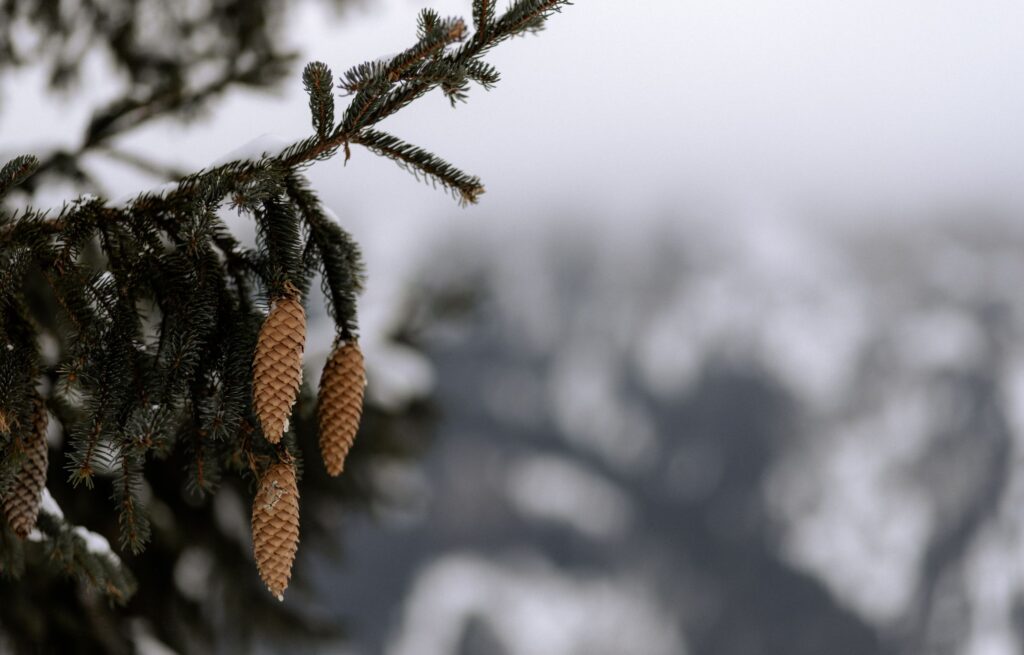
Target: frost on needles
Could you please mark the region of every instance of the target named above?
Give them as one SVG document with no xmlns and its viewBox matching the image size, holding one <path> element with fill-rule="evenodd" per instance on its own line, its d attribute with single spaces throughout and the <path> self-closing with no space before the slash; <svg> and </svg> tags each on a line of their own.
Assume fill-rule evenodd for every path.
<svg viewBox="0 0 1024 655">
<path fill-rule="evenodd" d="M 54 211 L 0 209 L 0 496 L 13 508 L 0 533 L 0 567 L 6 575 L 21 575 L 25 549 L 46 548 L 46 562 L 121 603 L 134 591 L 134 579 L 100 536 L 72 523 L 55 504 L 38 470 L 40 457 L 30 455 L 46 437 L 47 418 L 62 428 L 69 445 L 63 467 L 74 486 L 92 488 L 97 474 L 111 477 L 121 550 L 141 553 L 153 533 L 146 505 L 146 469 L 183 450 L 190 464 L 183 480 L 198 498 L 214 493 L 224 475 L 240 476 L 255 492 L 252 523 L 258 527 L 256 555 L 259 572 L 277 597 L 288 583 L 298 535 L 299 453 L 289 419 L 299 390 L 305 335 L 305 305 L 312 280 L 319 274 L 337 340 L 319 395 L 327 410 L 318 412 L 321 449 L 331 474 L 339 474 L 359 421 L 365 381 L 358 345 L 357 300 L 365 279 L 357 243 L 329 214 L 303 175 L 305 167 L 341 152 L 347 161 L 356 145 L 390 159 L 416 176 L 451 193 L 462 204 L 475 203 L 484 191 L 481 181 L 437 156 L 374 126 L 436 88 L 455 105 L 466 100 L 474 85 L 488 89 L 499 81 L 498 72 L 481 58 L 493 47 L 511 37 L 540 30 L 548 17 L 570 3 L 564 0 L 519 0 L 499 14 L 492 0 L 475 0 L 471 24 L 424 9 L 414 45 L 396 55 L 354 66 L 336 80 L 325 63 L 309 63 L 301 78 L 309 97 L 313 135 L 293 144 L 258 141 L 253 147 L 154 191 L 115 201 L 85 195 Z M 0 198 L 28 183 L 39 161 L 21 155 L 0 168 Z M 219 215 L 225 206 L 256 222 L 257 247 L 240 245 Z M 44 342 L 56 343 L 55 352 L 42 352 Z M 336 112 L 338 91 L 348 104 Z"/>
</svg>

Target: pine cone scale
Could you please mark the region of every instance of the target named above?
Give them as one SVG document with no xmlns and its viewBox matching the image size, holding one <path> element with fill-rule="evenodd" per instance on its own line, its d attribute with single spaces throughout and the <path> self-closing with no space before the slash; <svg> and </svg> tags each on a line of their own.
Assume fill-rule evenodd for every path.
<svg viewBox="0 0 1024 655">
<path fill-rule="evenodd" d="M 299 498 L 294 467 L 291 462 L 279 462 L 270 467 L 261 479 L 259 489 L 253 502 L 252 519 L 253 546 L 258 572 L 272 594 L 281 601 L 289 582 L 299 537 Z"/>
<path fill-rule="evenodd" d="M 339 475 L 343 470 L 346 457 L 354 442 L 361 419 L 365 385 L 365 369 L 363 356 L 357 342 L 351 341 L 335 348 L 326 362 L 320 383 L 318 403 L 319 443 L 323 460 L 328 473 L 333 476 Z"/>
<path fill-rule="evenodd" d="M 302 356 L 304 349 L 306 329 L 306 315 L 298 297 L 291 296 L 280 299 L 274 303 L 260 331 L 253 366 L 253 389 L 255 410 L 267 439 L 272 443 L 278 443 L 286 429 L 287 422 L 301 385 L 302 373 Z"/>
<path fill-rule="evenodd" d="M 15 534 L 24 539 L 36 525 L 40 506 L 41 495 L 46 483 L 48 460 L 48 446 L 46 440 L 48 417 L 44 402 L 41 397 L 36 397 L 35 402 L 32 431 L 25 438 L 25 458 L 20 468 L 3 500 L 3 509 L 8 522 Z"/>
</svg>

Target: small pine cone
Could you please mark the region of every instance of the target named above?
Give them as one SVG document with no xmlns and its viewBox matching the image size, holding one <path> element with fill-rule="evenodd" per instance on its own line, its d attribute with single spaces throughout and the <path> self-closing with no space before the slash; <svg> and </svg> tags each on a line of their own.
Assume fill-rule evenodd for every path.
<svg viewBox="0 0 1024 655">
<path fill-rule="evenodd" d="M 346 457 L 354 441 L 359 425 L 362 411 L 365 385 L 365 373 L 363 356 L 357 342 L 351 341 L 334 349 L 325 364 L 320 383 L 318 399 L 319 444 L 323 460 L 329 475 L 338 476 L 342 472 Z"/>
<path fill-rule="evenodd" d="M 302 355 L 304 348 L 306 332 L 306 317 L 301 303 L 296 295 L 282 297 L 274 303 L 261 329 L 255 351 L 253 389 L 255 409 L 265 436 L 272 443 L 277 444 L 286 430 L 290 413 L 299 391 L 302 374 Z"/>
<path fill-rule="evenodd" d="M 15 533 L 21 538 L 25 538 L 36 525 L 40 504 L 41 494 L 46 483 L 48 460 L 48 449 L 46 438 L 48 416 L 43 399 L 37 396 L 34 403 L 33 430 L 24 440 L 25 458 L 3 500 L 3 509 L 9 524 Z"/>
<path fill-rule="evenodd" d="M 272 594 L 279 600 L 283 600 L 283 594 L 288 585 L 299 539 L 299 500 L 294 465 L 289 461 L 275 463 L 265 473 L 260 481 L 259 489 L 254 500 L 252 514 L 252 531 L 254 554 L 259 574 Z"/>
</svg>

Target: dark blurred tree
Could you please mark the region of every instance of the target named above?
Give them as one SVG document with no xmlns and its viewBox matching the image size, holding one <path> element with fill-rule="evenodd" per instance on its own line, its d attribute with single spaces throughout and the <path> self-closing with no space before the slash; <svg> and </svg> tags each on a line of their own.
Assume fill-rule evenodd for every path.
<svg viewBox="0 0 1024 655">
<path fill-rule="evenodd" d="M 506 38 L 537 30 L 566 0 L 518 0 L 500 15 L 491 0 L 474 0 L 472 32 L 464 21 L 423 10 L 415 45 L 397 55 L 355 66 L 339 79 L 351 102 L 335 119 L 334 77 L 325 65 L 313 62 L 303 72 L 315 134 L 285 147 L 256 143 L 251 151 L 117 206 L 89 194 L 54 211 L 0 207 L 0 491 L 8 520 L 0 527 L 0 627 L 7 646 L 20 652 L 133 652 L 152 636 L 182 652 L 299 651 L 305 641 L 339 637 L 337 620 L 319 609 L 300 567 L 285 604 L 264 590 L 253 565 L 248 506 L 275 466 L 298 473 L 304 549 L 337 550 L 336 515 L 341 506 L 364 507 L 375 494 L 366 464 L 373 458 L 414 456 L 421 446 L 422 407 L 397 415 L 369 405 L 342 479 L 332 480 L 319 461 L 315 394 L 302 387 L 289 424 L 271 430 L 259 397 L 281 400 L 276 375 L 259 375 L 261 356 L 282 357 L 281 345 L 266 335 L 268 318 L 288 303 L 311 301 L 310 285 L 319 276 L 340 346 L 357 341 L 356 299 L 363 281 L 357 244 L 329 215 L 303 177 L 305 167 L 361 144 L 471 204 L 484 191 L 480 181 L 424 150 L 375 129 L 377 123 L 435 88 L 456 104 L 466 99 L 472 82 L 489 89 L 499 76 L 481 57 Z M 70 94 L 84 53 L 91 47 L 106 47 L 128 81 L 122 98 L 95 110 L 77 150 L 14 158 L 0 170 L 0 199 L 15 189 L 30 194 L 54 177 L 75 182 L 84 191 L 103 192 L 81 162 L 87 152 L 103 150 L 158 174 L 173 175 L 160 164 L 117 152 L 111 139 L 159 116 L 191 117 L 232 86 L 272 87 L 291 70 L 294 54 L 275 49 L 275 30 L 287 3 L 271 1 L 176 3 L 80 2 L 6 2 L 0 5 L 0 70 L 25 64 L 47 65 L 54 88 Z M 256 222 L 258 247 L 242 247 L 221 217 L 226 208 Z M 46 448 L 47 423 L 63 436 Z M 284 336 L 304 341 L 304 323 Z"/>
<path fill-rule="evenodd" d="M 70 98 L 79 89 L 82 62 L 99 53 L 112 70 L 108 72 L 123 84 L 118 97 L 93 109 L 79 146 L 73 150 L 58 150 L 42 155 L 38 173 L 23 183 L 30 191 L 47 180 L 47 174 L 65 176 L 92 192 L 98 191 L 98 183 L 83 165 L 81 156 L 87 152 L 98 152 L 142 167 L 157 175 L 173 178 L 182 176 L 160 163 L 119 150 L 113 143 L 115 137 L 158 117 L 194 118 L 231 88 L 271 89 L 279 85 L 294 68 L 297 53 L 280 48 L 280 30 L 287 8 L 297 3 L 293 0 L 220 0 L 200 2 L 178 2 L 103 0 L 6 0 L 0 4 L 0 76 L 13 68 L 31 65 L 45 68 L 52 91 Z M 339 7 L 350 0 L 332 0 Z"/>
</svg>

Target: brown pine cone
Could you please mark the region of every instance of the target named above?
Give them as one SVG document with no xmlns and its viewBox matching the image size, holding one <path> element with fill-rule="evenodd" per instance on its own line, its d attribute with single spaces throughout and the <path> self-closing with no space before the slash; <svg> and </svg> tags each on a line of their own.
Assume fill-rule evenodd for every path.
<svg viewBox="0 0 1024 655">
<path fill-rule="evenodd" d="M 299 498 L 294 467 L 291 461 L 274 463 L 263 475 L 253 504 L 252 517 L 252 531 L 254 554 L 259 574 L 272 594 L 279 600 L 283 600 L 283 594 L 288 585 L 299 539 Z"/>
<path fill-rule="evenodd" d="M 270 312 L 261 329 L 255 351 L 253 389 L 255 409 L 265 436 L 272 443 L 278 443 L 286 430 L 290 414 L 301 384 L 302 370 L 302 355 L 304 348 L 306 332 L 306 317 L 301 303 L 296 295 L 279 298 L 272 304 Z"/>
<path fill-rule="evenodd" d="M 48 460 L 48 449 L 46 438 L 48 417 L 44 401 L 37 395 L 34 402 L 33 424 L 31 433 L 24 436 L 23 443 L 25 458 L 18 473 L 14 478 L 3 500 L 4 513 L 13 531 L 21 538 L 25 538 L 35 526 L 39 512 L 41 495 L 46 483 Z"/>
<path fill-rule="evenodd" d="M 329 475 L 338 476 L 342 472 L 346 457 L 354 441 L 359 426 L 363 404 L 365 381 L 364 359 L 357 342 L 351 341 L 334 348 L 325 365 L 320 381 L 318 400 L 319 443 L 323 460 Z"/>
</svg>

